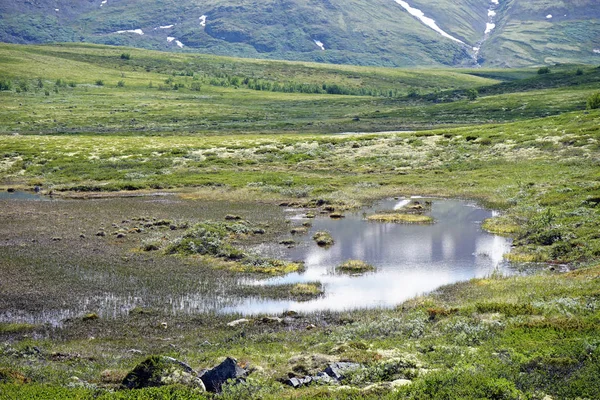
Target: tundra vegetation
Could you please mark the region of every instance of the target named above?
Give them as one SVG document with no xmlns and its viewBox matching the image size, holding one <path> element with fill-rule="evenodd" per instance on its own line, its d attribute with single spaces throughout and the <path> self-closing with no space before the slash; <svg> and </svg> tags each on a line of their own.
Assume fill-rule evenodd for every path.
<svg viewBox="0 0 600 400">
<path fill-rule="evenodd" d="M 84 45 L 28 46 L 0 45 L 0 184 L 4 190 L 34 189 L 69 200 L 62 202 L 18 202 L 1 200 L 0 302 L 2 310 L 59 306 L 68 292 L 101 296 L 107 289 L 97 278 L 116 289 L 142 282 L 159 287 L 170 280 L 182 296 L 199 275 L 231 279 L 292 271 L 296 267 L 253 256 L 245 247 L 265 241 L 279 243 L 292 228 L 277 216 L 278 205 L 307 208 L 312 216 L 358 207 L 379 198 L 413 194 L 468 198 L 501 211 L 483 227 L 515 238 L 510 260 L 531 263 L 525 276 L 491 276 L 447 286 L 390 309 L 308 313 L 250 319 L 231 325 L 243 316 L 206 313 L 180 314 L 158 307 L 132 307 L 126 314 L 86 313 L 48 324 L 4 316 L 0 325 L 0 396 L 7 398 L 123 399 L 216 398 L 400 398 L 595 398 L 600 391 L 599 270 L 600 248 L 600 109 L 587 106 L 600 85 L 600 69 L 593 65 L 556 65 L 542 75 L 535 69 L 503 70 L 406 70 L 247 60 Z M 121 389 L 128 372 L 152 355 L 173 357 L 197 369 L 210 368 L 231 355 L 251 371 L 244 383 L 224 385 L 219 395 L 176 384 L 132 390 Z M 351 361 L 361 366 L 346 373 L 340 385 L 315 383 L 295 389 L 284 383 L 292 377 L 314 376 L 336 361 Z M 323 289 L 317 284 L 238 288 L 251 296 L 282 298 L 314 298 Z M 176 193 L 173 203 L 123 201 L 118 207 L 109 197 L 155 193 Z M 96 254 L 95 263 L 64 271 L 65 253 L 76 258 L 85 251 Z M 102 197 L 102 203 L 73 202 L 75 198 Z M 224 287 L 205 288 L 223 296 Z"/>
</svg>

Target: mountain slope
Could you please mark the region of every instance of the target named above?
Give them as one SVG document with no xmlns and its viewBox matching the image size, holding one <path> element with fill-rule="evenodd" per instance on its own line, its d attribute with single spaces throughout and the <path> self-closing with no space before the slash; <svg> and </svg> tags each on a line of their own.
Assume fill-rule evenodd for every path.
<svg viewBox="0 0 600 400">
<path fill-rule="evenodd" d="M 35 43 L 81 41 L 105 44 L 134 46 L 160 50 L 191 51 L 248 57 L 375 65 L 400 66 L 430 65 L 473 66 L 477 57 L 482 65 L 518 66 L 560 62 L 596 62 L 600 57 L 593 49 L 600 49 L 600 4 L 594 0 L 578 0 L 570 2 L 542 0 L 499 0 L 498 4 L 490 0 L 299 0 L 241 0 L 233 3 L 220 0 L 87 0 L 76 2 L 65 0 L 4 0 L 0 5 L 0 41 L 17 43 Z M 423 16 L 434 20 L 439 29 L 455 39 L 450 39 L 435 31 L 427 21 L 415 14 L 422 12 Z M 495 29 L 488 30 L 490 21 L 494 23 Z"/>
</svg>

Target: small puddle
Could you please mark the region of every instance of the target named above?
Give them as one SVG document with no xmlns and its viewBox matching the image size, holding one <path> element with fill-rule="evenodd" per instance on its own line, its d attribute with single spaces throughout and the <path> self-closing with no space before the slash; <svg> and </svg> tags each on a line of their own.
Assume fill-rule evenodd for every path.
<svg viewBox="0 0 600 400">
<path fill-rule="evenodd" d="M 0 191 L 0 200 L 31 200 L 44 201 L 48 201 L 55 200 L 51 197 L 42 195 L 34 192 L 18 191 L 11 192 L 5 191 Z"/>
<path fill-rule="evenodd" d="M 429 213 L 437 222 L 432 225 L 413 225 L 371 222 L 364 220 L 366 215 L 382 210 L 397 210 L 407 205 L 412 199 L 386 200 L 369 209 L 347 214 L 340 220 L 334 220 L 328 217 L 319 217 L 313 220 L 309 233 L 296 241 L 301 241 L 295 248 L 288 249 L 283 246 L 267 245 L 260 246 L 257 250 L 270 256 L 305 262 L 306 271 L 266 280 L 247 282 L 254 285 L 276 285 L 320 281 L 323 285 L 326 294 L 318 299 L 304 302 L 251 298 L 245 299 L 235 306 L 223 308 L 220 312 L 245 314 L 276 313 L 291 310 L 306 312 L 328 310 L 344 310 L 395 306 L 410 298 L 436 289 L 444 285 L 479 277 L 484 277 L 496 272 L 511 274 L 511 269 L 503 259 L 503 254 L 510 251 L 511 240 L 485 232 L 480 227 L 483 220 L 492 216 L 494 212 L 480 207 L 470 202 L 457 200 L 431 199 L 432 207 Z M 362 260 L 376 267 L 376 272 L 353 276 L 337 273 L 335 267 L 350 259 Z M 330 248 L 319 248 L 311 239 L 314 233 L 321 230 L 330 231 L 336 243 Z M 291 219 L 298 219 L 297 210 L 290 215 Z"/>
</svg>

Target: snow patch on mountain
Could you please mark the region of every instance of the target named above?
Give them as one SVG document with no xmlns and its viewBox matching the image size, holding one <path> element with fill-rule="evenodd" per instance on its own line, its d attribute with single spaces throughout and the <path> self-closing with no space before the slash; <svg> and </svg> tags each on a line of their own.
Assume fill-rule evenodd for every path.
<svg viewBox="0 0 600 400">
<path fill-rule="evenodd" d="M 140 35 L 144 35 L 144 33 L 142 29 L 133 29 L 131 30 L 120 30 L 115 33 L 117 33 L 121 34 L 122 33 L 134 33 Z"/>
<path fill-rule="evenodd" d="M 395 2 L 405 9 L 408 13 L 415 17 L 421 22 L 438 33 L 444 37 L 465 45 L 465 43 L 459 39 L 451 35 L 444 31 L 436 24 L 435 20 L 429 17 L 425 16 L 424 12 L 418 9 L 412 7 L 406 2 L 402 0 L 395 0 Z"/>
<path fill-rule="evenodd" d="M 180 41 L 175 39 L 177 38 L 173 37 L 167 37 L 167 42 L 170 43 L 175 42 L 175 43 L 178 47 L 183 48 L 185 45 Z"/>
<path fill-rule="evenodd" d="M 199 17 L 200 25 L 200 26 L 204 27 L 206 26 L 206 22 L 207 16 L 205 15 L 203 15 Z"/>
<path fill-rule="evenodd" d="M 109 0 L 103 0 L 100 5 L 101 8 L 103 5 L 107 4 L 107 1 Z"/>
<path fill-rule="evenodd" d="M 489 37 L 491 33 L 496 27 L 496 23 L 497 9 L 499 5 L 499 0 L 490 0 L 489 8 L 487 14 L 488 20 L 487 20 L 483 38 L 479 41 L 477 43 L 473 48 L 474 53 L 473 56 L 476 62 L 478 66 L 477 60 L 479 56 L 480 51 L 483 44 Z"/>
<path fill-rule="evenodd" d="M 593 52 L 597 54 L 600 54 L 600 49 L 593 49 Z"/>
<path fill-rule="evenodd" d="M 490 33 L 495 29 L 496 25 L 493 23 L 486 23 L 486 29 L 484 33 L 485 35 L 489 35 L 489 33 Z"/>
<path fill-rule="evenodd" d="M 173 27 L 175 25 L 171 24 L 173 25 L 169 25 L 159 26 L 158 29 L 169 29 Z"/>
<path fill-rule="evenodd" d="M 320 41 L 315 39 L 314 42 L 321 50 L 325 50 L 324 43 Z"/>
<path fill-rule="evenodd" d="M 548 14 L 546 17 L 546 19 L 552 19 L 553 17 L 553 15 L 552 14 Z"/>
</svg>

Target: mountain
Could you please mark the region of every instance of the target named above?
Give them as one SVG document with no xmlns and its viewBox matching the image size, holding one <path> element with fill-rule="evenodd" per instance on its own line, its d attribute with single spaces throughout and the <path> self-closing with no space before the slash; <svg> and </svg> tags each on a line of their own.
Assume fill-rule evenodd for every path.
<svg viewBox="0 0 600 400">
<path fill-rule="evenodd" d="M 600 3 L 596 0 L 282 0 L 241 0 L 234 2 L 219 0 L 3 0 L 0 4 L 0 41 L 15 43 L 86 42 L 185 52 L 197 52 L 258 58 L 298 60 L 366 65 L 407 66 L 471 66 L 475 65 L 512 67 L 572 62 L 597 63 L 600 59 Z"/>
</svg>

